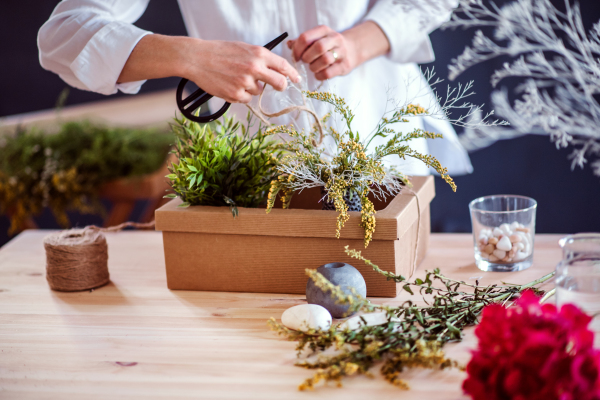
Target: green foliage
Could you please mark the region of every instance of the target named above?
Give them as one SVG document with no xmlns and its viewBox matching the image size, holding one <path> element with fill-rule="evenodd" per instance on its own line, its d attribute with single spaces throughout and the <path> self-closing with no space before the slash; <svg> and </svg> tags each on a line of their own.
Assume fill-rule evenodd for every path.
<svg viewBox="0 0 600 400">
<path fill-rule="evenodd" d="M 277 160 L 281 155 L 280 146 L 274 141 L 269 133 L 265 133 L 260 125 L 256 135 L 251 136 L 249 131 L 252 126 L 252 119 L 249 113 L 246 125 L 234 122 L 233 118 L 225 118 L 223 122 L 218 121 L 214 124 L 200 124 L 184 119 L 175 119 L 172 129 L 177 136 L 176 153 L 180 160 L 169 167 L 171 173 L 167 176 L 170 180 L 174 193 L 165 196 L 172 198 L 178 196 L 184 201 L 179 207 L 186 207 L 192 205 L 229 206 L 234 217 L 239 213 L 237 207 L 257 207 L 265 202 L 270 184 L 276 173 L 275 167 Z"/>
<path fill-rule="evenodd" d="M 337 303 L 350 305 L 350 311 L 385 312 L 388 321 L 378 326 L 362 326 L 356 330 L 344 329 L 333 326 L 328 330 L 303 332 L 290 330 L 272 318 L 267 322 L 271 329 L 290 340 L 297 341 L 298 356 L 307 348 L 319 355 L 316 362 L 300 361 L 297 365 L 306 368 L 316 370 L 315 374 L 299 386 L 300 390 L 311 389 L 320 381 L 333 381 L 339 384 L 344 377 L 359 374 L 370 375 L 369 371 L 376 363 L 380 363 L 382 374 L 387 381 L 403 389 L 408 389 L 408 384 L 399 376 L 404 369 L 416 367 L 439 369 L 460 366 L 457 362 L 446 358 L 442 349 L 446 343 L 461 341 L 464 329 L 477 323 L 484 307 L 489 304 L 507 304 L 525 290 L 530 289 L 541 295 L 543 291 L 534 287 L 551 279 L 554 272 L 524 285 L 494 285 L 486 286 L 454 280 L 443 275 L 437 267 L 434 271 L 426 271 L 424 279 L 418 278 L 411 282 L 404 277 L 383 270 L 362 256 L 360 251 L 352 250 L 345 246 L 348 255 L 364 262 L 389 280 L 403 284 L 404 290 L 413 295 L 418 291 L 422 298 L 423 306 L 409 300 L 396 307 L 373 304 L 356 293 L 348 294 L 330 282 L 315 270 L 306 269 L 306 273 L 320 289 L 331 295 Z M 336 352 L 326 351 L 333 348 Z"/>
<path fill-rule="evenodd" d="M 11 221 L 10 233 L 22 228 L 27 219 L 41 212 L 45 206 L 50 207 L 59 223 L 66 227 L 70 226 L 66 213 L 69 209 L 83 212 L 103 212 L 97 197 L 98 189 L 103 183 L 118 178 L 138 176 L 156 171 L 165 160 L 173 140 L 171 135 L 155 130 L 106 127 L 86 121 L 64 123 L 57 133 L 50 133 L 37 129 L 20 129 L 13 135 L 0 136 L 0 213 L 10 213 Z"/>
</svg>

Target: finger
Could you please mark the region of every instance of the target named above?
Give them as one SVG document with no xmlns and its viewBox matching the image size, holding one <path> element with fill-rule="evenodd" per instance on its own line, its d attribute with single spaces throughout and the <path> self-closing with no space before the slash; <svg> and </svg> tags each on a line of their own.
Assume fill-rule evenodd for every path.
<svg viewBox="0 0 600 400">
<path fill-rule="evenodd" d="M 288 40 L 287 43 L 288 48 L 291 49 L 292 49 L 294 44 L 294 40 Z"/>
<path fill-rule="evenodd" d="M 271 85 L 275 90 L 279 91 L 283 91 L 287 86 L 287 81 L 286 77 L 277 71 L 270 69 L 266 68 L 258 74 L 257 78 L 266 84 Z"/>
<path fill-rule="evenodd" d="M 233 103 L 249 103 L 252 99 L 252 95 L 244 90 L 238 90 L 230 101 L 229 99 L 228 102 Z"/>
<path fill-rule="evenodd" d="M 295 60 L 298 61 L 302 58 L 302 56 L 305 51 L 313 42 L 322 37 L 327 35 L 328 33 L 332 31 L 328 26 L 322 25 L 315 28 L 309 30 L 301 34 L 294 42 L 293 55 Z"/>
<path fill-rule="evenodd" d="M 301 60 L 309 64 L 313 63 L 316 59 L 322 56 L 334 47 L 338 47 L 340 44 L 338 39 L 338 35 L 328 35 L 314 42 L 303 54 Z"/>
<path fill-rule="evenodd" d="M 268 55 L 265 57 L 266 65 L 269 69 L 277 72 L 286 77 L 289 77 L 292 81 L 296 83 L 300 82 L 300 77 L 296 69 L 291 66 L 285 59 L 268 51 Z M 258 78 L 264 82 L 267 82 L 259 76 Z"/>
<path fill-rule="evenodd" d="M 309 67 L 312 72 L 317 73 L 327 68 L 336 62 L 336 60 L 333 56 L 332 52 L 328 51 L 327 52 L 312 62 Z"/>
<path fill-rule="evenodd" d="M 253 85 L 251 85 L 245 89 L 246 92 L 252 95 L 256 96 L 261 94 L 262 92 L 262 83 L 261 85 L 258 81 L 254 81 Z"/>
<path fill-rule="evenodd" d="M 335 63 L 329 67 L 317 73 L 315 73 L 315 78 L 322 81 L 328 79 L 330 79 L 334 77 L 344 75 L 344 69 L 341 63 Z"/>
</svg>

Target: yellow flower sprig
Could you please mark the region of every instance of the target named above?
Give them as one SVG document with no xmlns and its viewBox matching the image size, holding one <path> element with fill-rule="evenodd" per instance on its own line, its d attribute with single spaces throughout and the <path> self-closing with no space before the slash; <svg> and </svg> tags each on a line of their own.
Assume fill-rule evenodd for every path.
<svg viewBox="0 0 600 400">
<path fill-rule="evenodd" d="M 349 207 L 344 198 L 358 196 L 362 207 L 360 225 L 364 232 L 364 244 L 366 248 L 372 241 L 376 226 L 376 211 L 369 196 L 372 192 L 378 197 L 396 196 L 403 186 L 410 186 L 410 181 L 400 172 L 393 168 L 384 166 L 384 158 L 393 155 L 403 158 L 410 157 L 423 161 L 427 165 L 433 168 L 456 190 L 456 186 L 445 169 L 433 156 L 422 154 L 410 148 L 407 142 L 420 138 L 433 139 L 442 137 L 442 135 L 420 129 L 414 129 L 407 133 L 395 132 L 391 127 L 393 123 L 408 122 L 407 117 L 427 115 L 429 111 L 417 104 L 408 104 L 395 110 L 392 114 L 381 119 L 373 135 L 362 141 L 359 132 L 353 132 L 351 123 L 355 115 L 342 98 L 328 92 L 304 92 L 306 97 L 331 104 L 336 112 L 345 120 L 347 128 L 345 132 L 340 132 L 331 126 L 325 131 L 335 144 L 333 154 L 326 153 L 324 148 L 315 145 L 316 127 L 308 133 L 296 131 L 293 126 L 284 126 L 272 128 L 272 132 L 282 134 L 292 139 L 284 145 L 288 153 L 280 160 L 278 168 L 280 176 L 271 182 L 267 208 L 267 212 L 271 211 L 277 195 L 281 192 L 284 208 L 288 208 L 294 191 L 317 186 L 324 187 L 327 199 L 333 203 L 338 215 L 336 219 L 336 238 L 341 238 L 341 230 L 350 219 Z M 369 153 L 369 145 L 375 137 L 388 138 L 387 142 L 378 146 Z M 324 123 L 331 115 L 327 114 L 323 119 Z"/>
</svg>

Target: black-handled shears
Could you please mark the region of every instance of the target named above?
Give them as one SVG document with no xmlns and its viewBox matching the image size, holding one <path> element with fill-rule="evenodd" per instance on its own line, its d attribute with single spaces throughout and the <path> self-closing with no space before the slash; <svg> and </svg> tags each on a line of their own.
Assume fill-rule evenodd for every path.
<svg viewBox="0 0 600 400">
<path fill-rule="evenodd" d="M 195 91 L 186 98 L 183 98 L 183 91 L 185 86 L 188 82 L 188 79 L 182 79 L 177 87 L 176 98 L 178 107 L 182 114 L 188 119 L 192 121 L 203 123 L 211 122 L 222 116 L 229 108 L 231 104 L 227 102 L 223 105 L 221 109 L 214 114 L 206 116 L 198 116 L 194 115 L 194 111 L 196 110 L 213 97 L 200 88 Z M 271 50 L 283 41 L 288 35 L 286 31 L 284 33 L 264 46 L 267 50 Z"/>
</svg>

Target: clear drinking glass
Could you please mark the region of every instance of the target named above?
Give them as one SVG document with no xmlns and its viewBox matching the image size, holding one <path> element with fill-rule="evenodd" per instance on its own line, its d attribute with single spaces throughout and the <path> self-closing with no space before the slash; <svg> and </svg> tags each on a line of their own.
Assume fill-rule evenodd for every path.
<svg viewBox="0 0 600 400">
<path fill-rule="evenodd" d="M 474 242 L 476 266 L 483 271 L 517 271 L 525 269 L 532 265 L 537 202 L 529 197 L 513 195 L 494 195 L 477 198 L 469 204 Z"/>
<path fill-rule="evenodd" d="M 600 233 L 583 233 L 568 236 L 560 240 L 559 243 L 563 250 L 563 260 L 556 266 L 556 300 L 559 307 L 567 303 L 575 304 L 591 316 L 600 313 Z M 600 332 L 600 316 L 596 316 L 589 327 L 594 331 Z"/>
<path fill-rule="evenodd" d="M 580 256 L 589 256 L 593 254 L 600 255 L 600 233 L 580 233 L 576 234 L 570 235 L 559 240 L 559 244 L 563 251 L 563 260 L 571 259 Z"/>
</svg>

